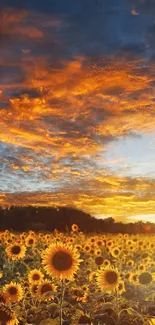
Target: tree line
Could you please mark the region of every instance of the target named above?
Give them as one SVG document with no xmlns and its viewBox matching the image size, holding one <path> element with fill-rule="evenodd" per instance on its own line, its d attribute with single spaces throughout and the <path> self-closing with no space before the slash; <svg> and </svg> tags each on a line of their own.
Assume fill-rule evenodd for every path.
<svg viewBox="0 0 155 325">
<path fill-rule="evenodd" d="M 131 234 L 144 233 L 155 233 L 155 223 L 146 222 L 146 223 L 141 221 L 132 223 L 115 222 L 114 218 L 111 217 L 103 219 L 97 219 L 86 213 L 80 210 L 75 209 L 70 207 L 34 207 L 30 206 L 24 207 L 12 206 L 5 209 L 0 206 L 0 231 L 3 231 L 7 229 L 11 231 L 15 231 L 19 232 L 31 230 L 36 231 L 52 231 L 56 229 L 62 232 L 70 231 L 72 224 L 76 224 L 79 226 L 79 230 L 88 233 L 102 233 L 127 233 Z"/>
</svg>

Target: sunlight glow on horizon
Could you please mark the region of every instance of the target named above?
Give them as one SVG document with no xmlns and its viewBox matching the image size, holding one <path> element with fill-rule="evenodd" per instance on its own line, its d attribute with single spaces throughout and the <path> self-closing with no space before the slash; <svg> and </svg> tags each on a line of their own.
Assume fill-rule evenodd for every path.
<svg viewBox="0 0 155 325">
<path fill-rule="evenodd" d="M 125 218 L 121 217 L 115 217 L 107 215 L 106 216 L 104 215 L 99 215 L 93 216 L 98 219 L 103 219 L 103 220 L 110 217 L 114 219 L 116 221 L 114 222 L 119 222 L 128 223 L 137 222 L 141 221 L 145 223 L 149 222 L 154 223 L 155 223 L 155 214 L 152 214 L 148 215 L 139 215 L 124 217 Z"/>
</svg>

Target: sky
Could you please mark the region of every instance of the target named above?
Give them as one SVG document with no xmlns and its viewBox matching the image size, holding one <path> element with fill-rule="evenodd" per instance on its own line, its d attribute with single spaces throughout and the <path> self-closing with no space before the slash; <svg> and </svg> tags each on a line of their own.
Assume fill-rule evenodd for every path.
<svg viewBox="0 0 155 325">
<path fill-rule="evenodd" d="M 0 205 L 7 208 L 11 205 L 56 206 L 70 206 L 84 211 L 96 217 L 113 217 L 124 222 L 144 220 L 155 221 L 155 0 L 22 0 L 0 0 Z"/>
</svg>

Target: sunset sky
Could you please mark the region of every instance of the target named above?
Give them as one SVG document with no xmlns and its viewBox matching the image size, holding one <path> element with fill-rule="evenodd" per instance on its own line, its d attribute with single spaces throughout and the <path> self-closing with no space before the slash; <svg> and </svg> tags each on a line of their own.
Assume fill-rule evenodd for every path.
<svg viewBox="0 0 155 325">
<path fill-rule="evenodd" d="M 0 205 L 4 207 L 11 205 L 71 206 L 80 209 L 97 217 L 113 217 L 117 220 L 128 221 L 144 220 L 155 221 L 155 0 L 15 0 L 0 0 Z"/>
</svg>

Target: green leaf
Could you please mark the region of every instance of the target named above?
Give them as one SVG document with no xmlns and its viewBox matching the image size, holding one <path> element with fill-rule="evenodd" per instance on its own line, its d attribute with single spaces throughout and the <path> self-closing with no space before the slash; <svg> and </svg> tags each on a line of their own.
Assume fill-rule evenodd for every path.
<svg viewBox="0 0 155 325">
<path fill-rule="evenodd" d="M 133 309 L 129 307 L 127 310 L 127 311 L 129 315 L 133 315 L 134 313 Z"/>
<path fill-rule="evenodd" d="M 41 325 L 59 325 L 59 317 L 58 317 L 54 319 L 52 319 L 48 318 L 43 320 L 38 324 Z"/>
<path fill-rule="evenodd" d="M 112 306 L 113 306 L 112 303 L 108 302 L 106 303 L 100 304 L 100 309 L 104 310 L 109 309 L 113 309 Z"/>
</svg>

